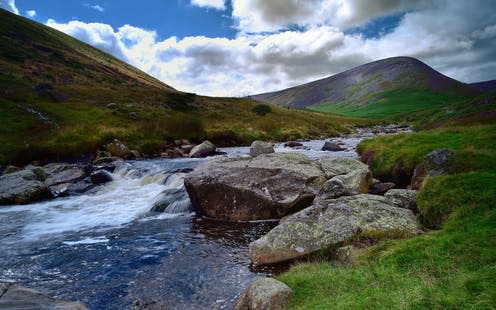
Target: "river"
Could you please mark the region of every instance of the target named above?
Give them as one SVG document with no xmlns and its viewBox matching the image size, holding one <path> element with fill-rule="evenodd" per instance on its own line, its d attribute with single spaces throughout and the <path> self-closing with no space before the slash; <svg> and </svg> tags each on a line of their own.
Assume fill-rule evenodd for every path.
<svg viewBox="0 0 496 310">
<path fill-rule="evenodd" d="M 277 222 L 229 223 L 212 221 L 196 216 L 192 211 L 183 183 L 185 175 L 184 169 L 193 169 L 209 159 L 152 159 L 128 161 L 120 165 L 113 174 L 114 180 L 92 195 L 74 196 L 20 206 L 0 207 L 0 281 L 16 282 L 66 300 L 82 300 L 92 309 L 128 309 L 133 305 L 149 309 L 231 309 L 241 290 L 256 277 L 271 275 L 279 270 L 273 268 L 252 269 L 248 256 L 248 244 L 263 235 L 274 226 Z M 329 155 L 355 157 L 355 147 L 360 140 L 371 134 L 338 138 L 347 150 L 339 152 L 329 152 L 319 151 L 325 140 L 303 141 L 304 149 L 291 149 L 278 144 L 275 152 L 301 152 L 312 158 Z M 164 212 L 149 212 L 155 201 L 167 199 L 172 202 Z M 249 147 L 221 148 L 230 156 L 248 154 Z"/>
</svg>

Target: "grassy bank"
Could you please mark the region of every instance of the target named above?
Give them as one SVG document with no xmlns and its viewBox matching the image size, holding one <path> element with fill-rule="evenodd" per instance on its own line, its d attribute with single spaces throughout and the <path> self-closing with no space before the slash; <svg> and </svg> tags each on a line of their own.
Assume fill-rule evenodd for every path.
<svg viewBox="0 0 496 310">
<path fill-rule="evenodd" d="M 356 124 L 363 124 L 363 121 L 275 107 L 271 107 L 271 112 L 264 115 L 257 114 L 253 109 L 259 103 L 249 100 L 221 98 L 210 98 L 197 96 L 185 109 L 177 109 L 135 101 L 125 101 L 115 97 L 101 102 L 89 102 L 85 100 L 72 99 L 62 103 L 49 101 L 33 95 L 24 97 L 23 101 L 0 99 L 0 164 L 13 163 L 25 163 L 33 160 L 75 157 L 92 152 L 113 139 L 118 138 L 130 147 L 146 154 L 155 154 L 165 149 L 167 144 L 175 139 L 184 138 L 197 142 L 207 138 L 220 145 L 246 144 L 256 139 L 273 140 L 293 139 L 324 135 L 337 135 L 348 131 Z M 112 107 L 107 107 L 109 102 L 115 103 Z"/>
<path fill-rule="evenodd" d="M 414 133 L 404 133 L 393 136 L 385 136 L 363 141 L 357 148 L 359 153 L 368 158 L 372 170 L 376 176 L 390 175 L 394 169 L 400 168 L 411 174 L 416 165 L 420 163 L 424 156 L 431 151 L 438 148 L 450 148 L 456 151 L 457 155 L 455 159 L 455 170 L 458 172 L 479 171 L 486 172 L 496 172 L 496 147 L 493 145 L 496 138 L 496 125 L 476 125 L 474 126 L 461 126 L 427 130 Z"/>
<path fill-rule="evenodd" d="M 493 142 L 496 132 L 494 125 L 440 129 L 410 134 L 379 138 L 362 143 L 360 149 L 377 151 L 372 170 L 386 171 L 392 168 L 398 160 L 404 160 L 405 164 L 413 166 L 430 150 L 439 147 L 451 147 L 457 151 L 457 174 L 429 179 L 420 192 L 417 203 L 420 211 L 419 218 L 424 225 L 431 230 L 425 235 L 406 240 L 396 240 L 384 241 L 368 249 L 359 257 L 354 266 L 336 268 L 325 262 L 300 264 L 278 278 L 293 288 L 294 295 L 291 301 L 291 309 L 494 309 L 496 305 L 496 208 L 494 202 L 496 195 L 496 147 Z"/>
</svg>

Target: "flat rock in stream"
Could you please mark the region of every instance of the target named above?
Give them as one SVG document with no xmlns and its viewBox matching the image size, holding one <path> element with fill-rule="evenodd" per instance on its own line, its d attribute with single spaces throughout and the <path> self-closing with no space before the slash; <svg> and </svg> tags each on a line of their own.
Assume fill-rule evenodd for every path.
<svg viewBox="0 0 496 310">
<path fill-rule="evenodd" d="M 0 205 L 5 204 L 25 204 L 52 197 L 51 191 L 43 182 L 39 180 L 37 175 L 31 170 L 22 170 L 20 171 L 0 176 Z"/>
<path fill-rule="evenodd" d="M 185 180 L 185 185 L 194 209 L 198 214 L 217 219 L 236 221 L 274 219 L 293 213 L 311 205 L 315 196 L 326 180 L 323 172 L 318 163 L 301 154 L 291 153 L 274 153 L 260 155 L 253 159 L 241 158 L 222 158 L 216 159 L 200 167 L 188 175 Z"/>
<path fill-rule="evenodd" d="M 37 291 L 17 285 L 8 283 L 0 283 L 0 309 L 17 310 L 89 310 L 82 302 L 73 302 L 63 301 L 43 294 Z"/>
<path fill-rule="evenodd" d="M 360 195 L 317 201 L 310 207 L 283 219 L 281 223 L 264 236 L 251 243 L 249 247 L 250 258 L 254 264 L 259 265 L 273 264 L 298 258 L 323 250 L 331 249 L 358 236 L 365 236 L 369 234 L 391 234 L 403 236 L 408 235 L 413 235 L 421 233 L 421 227 L 411 210 L 395 207 L 385 198 L 381 196 L 364 194 Z"/>
<path fill-rule="evenodd" d="M 67 183 L 74 183 L 83 179 L 87 176 L 87 173 L 83 167 L 79 165 L 71 164 L 59 163 L 54 164 L 49 164 L 43 167 L 45 172 L 47 176 L 45 180 L 45 184 L 50 187 L 60 184 Z"/>
</svg>

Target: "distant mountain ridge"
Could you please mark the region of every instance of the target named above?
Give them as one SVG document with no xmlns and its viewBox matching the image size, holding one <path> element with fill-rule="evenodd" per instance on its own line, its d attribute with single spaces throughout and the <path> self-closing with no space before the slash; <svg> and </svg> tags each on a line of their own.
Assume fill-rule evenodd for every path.
<svg viewBox="0 0 496 310">
<path fill-rule="evenodd" d="M 496 80 L 488 80 L 490 81 L 485 81 L 474 83 L 468 84 L 471 86 L 483 92 L 491 91 L 496 89 Z"/>
<path fill-rule="evenodd" d="M 272 103 L 282 106 L 298 108 L 305 107 L 314 107 L 324 104 L 339 103 L 351 106 L 361 106 L 376 103 L 382 98 L 375 95 L 385 92 L 403 89 L 428 90 L 435 92 L 443 92 L 463 95 L 476 94 L 477 90 L 467 85 L 440 73 L 419 60 L 411 57 L 394 57 L 368 63 L 329 77 L 279 91 L 253 95 L 253 99 Z"/>
</svg>

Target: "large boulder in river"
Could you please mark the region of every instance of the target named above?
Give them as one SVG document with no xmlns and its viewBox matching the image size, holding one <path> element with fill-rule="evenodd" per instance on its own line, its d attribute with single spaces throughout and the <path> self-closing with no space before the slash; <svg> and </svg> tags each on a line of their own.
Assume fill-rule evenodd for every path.
<svg viewBox="0 0 496 310">
<path fill-rule="evenodd" d="M 369 187 L 372 182 L 372 174 L 368 168 L 360 168 L 343 175 L 339 175 L 335 176 L 326 182 L 322 188 L 317 195 L 316 200 L 329 199 L 337 198 L 343 196 L 349 196 L 368 193 Z"/>
<path fill-rule="evenodd" d="M 251 285 L 242 292 L 235 307 L 235 310 L 284 310 L 287 308 L 288 302 L 292 292 L 290 288 L 285 284 L 272 278 L 260 278 L 252 283 Z"/>
<path fill-rule="evenodd" d="M 303 209 L 311 204 L 315 196 L 325 181 L 325 176 L 318 163 L 309 159 L 305 155 L 293 153 L 273 153 L 260 155 L 254 158 L 219 158 L 208 163 L 195 170 L 186 177 L 185 184 L 195 210 L 198 214 L 218 219 L 237 221 L 242 220 L 259 220 L 279 218 Z"/>
<path fill-rule="evenodd" d="M 42 309 L 49 310 L 89 310 L 82 302 L 74 302 L 64 301 L 44 295 L 37 291 L 17 285 L 8 283 L 0 283 L 0 309 L 19 310 L 38 310 Z"/>
<path fill-rule="evenodd" d="M 113 181 L 113 178 L 111 174 L 107 171 L 102 169 L 103 170 L 94 171 L 90 176 L 91 183 L 98 185 L 106 183 Z"/>
<path fill-rule="evenodd" d="M 38 177 L 32 170 L 22 170 L 20 171 L 0 176 L 0 204 L 25 204 L 52 197 L 51 191 L 49 189 Z"/>
<path fill-rule="evenodd" d="M 193 147 L 188 155 L 193 158 L 204 157 L 214 154 L 216 150 L 216 146 L 212 143 L 210 141 L 206 140 L 200 144 Z"/>
<path fill-rule="evenodd" d="M 395 207 L 385 198 L 381 196 L 363 194 L 359 195 L 317 201 L 310 207 L 283 219 L 281 223 L 264 236 L 250 244 L 249 251 L 252 262 L 257 265 L 272 264 L 294 259 L 320 251 L 335 248 L 344 242 L 349 241 L 358 236 L 377 235 L 413 235 L 421 232 L 421 227 L 411 210 Z"/>
<path fill-rule="evenodd" d="M 326 141 L 324 145 L 321 149 L 323 151 L 331 151 L 333 152 L 346 150 L 339 145 L 335 143 L 328 141 Z"/>
<path fill-rule="evenodd" d="M 252 157 L 255 157 L 262 154 L 266 154 L 273 153 L 275 152 L 272 144 L 271 143 L 257 140 L 253 141 L 250 147 L 250 151 L 249 152 Z"/>
<path fill-rule="evenodd" d="M 415 168 L 411 182 L 411 189 L 418 189 L 422 186 L 423 182 L 426 177 L 432 177 L 447 174 L 453 173 L 453 163 L 455 154 L 452 150 L 445 148 L 437 149 L 433 151 L 426 155 L 422 163 Z"/>
</svg>

